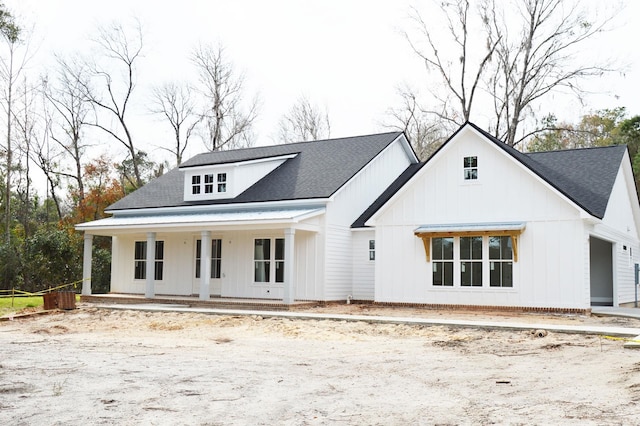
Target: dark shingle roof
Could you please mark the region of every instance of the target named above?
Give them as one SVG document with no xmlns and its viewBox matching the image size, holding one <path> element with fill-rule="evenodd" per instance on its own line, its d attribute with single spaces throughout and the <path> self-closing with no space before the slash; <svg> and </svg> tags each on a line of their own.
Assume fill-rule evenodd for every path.
<svg viewBox="0 0 640 426">
<path fill-rule="evenodd" d="M 602 219 L 606 211 L 608 201 L 624 154 L 627 149 L 625 145 L 532 153 L 522 153 L 493 136 L 472 123 L 468 122 L 457 130 L 427 161 L 436 156 L 438 151 L 452 139 L 468 124 L 511 156 L 535 173 L 557 190 L 593 216 Z M 388 201 L 398 190 L 404 186 L 426 162 L 412 165 L 394 182 L 381 195 L 352 225 L 353 228 L 365 227 L 365 222 Z"/>
<path fill-rule="evenodd" d="M 379 134 L 282 145 L 259 147 L 236 150 L 211 152 L 198 155 L 132 193 L 109 207 L 108 211 L 132 209 L 184 206 L 203 204 L 224 204 L 322 198 L 328 198 L 334 193 L 392 142 L 400 136 L 402 132 L 391 132 Z M 183 202 L 184 181 L 181 168 L 246 161 L 255 159 L 279 156 L 288 154 L 298 154 L 295 158 L 288 159 L 280 166 L 233 199 L 213 200 L 194 202 Z"/>
<path fill-rule="evenodd" d="M 535 173 L 565 196 L 574 202 L 588 213 L 600 219 L 604 217 L 613 186 L 624 154 L 627 150 L 626 145 L 622 145 L 530 153 L 523 153 L 509 146 L 481 129 L 472 123 L 467 123 L 470 125 Z"/>
</svg>

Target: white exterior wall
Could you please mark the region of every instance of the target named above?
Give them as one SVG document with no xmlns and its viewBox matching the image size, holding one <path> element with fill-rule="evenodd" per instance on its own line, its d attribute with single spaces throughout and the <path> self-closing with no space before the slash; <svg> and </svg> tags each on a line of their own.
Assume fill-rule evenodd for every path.
<svg viewBox="0 0 640 426">
<path fill-rule="evenodd" d="M 255 238 L 284 238 L 284 229 L 245 231 L 218 231 L 211 229 L 211 237 L 222 239 L 222 251 L 220 287 L 220 296 L 225 297 L 283 299 L 283 283 L 253 283 L 254 263 L 253 255 Z M 155 281 L 155 294 L 160 295 L 195 295 L 199 286 L 195 285 L 195 241 L 201 238 L 200 233 L 157 233 L 156 241 L 164 241 L 164 254 L 163 281 Z M 320 233 L 298 230 L 295 234 L 295 298 L 299 300 L 322 300 L 323 260 L 318 260 L 323 250 L 323 237 Z M 144 294 L 145 280 L 134 280 L 134 253 L 135 241 L 146 241 L 146 234 L 113 236 L 111 291 L 119 293 Z M 309 220 L 315 223 L 321 223 L 321 219 L 316 218 Z"/>
<path fill-rule="evenodd" d="M 597 237 L 613 243 L 614 249 L 613 267 L 614 271 L 614 306 L 634 302 L 635 298 L 635 284 L 634 263 L 640 262 L 640 244 L 638 232 L 638 225 L 636 221 L 639 207 L 632 173 L 628 153 L 625 153 L 613 187 L 605 215 L 602 222 L 591 229 L 591 234 Z"/>
<path fill-rule="evenodd" d="M 405 137 L 401 136 L 374 159 L 351 180 L 335 194 L 332 201 L 328 203 L 326 210 L 326 238 L 325 291 L 323 300 L 345 300 L 353 291 L 352 253 L 353 253 L 351 225 L 396 178 L 412 163 L 402 144 Z"/>
<path fill-rule="evenodd" d="M 589 283 L 584 281 L 583 271 L 589 267 L 585 260 L 585 249 L 588 257 L 588 241 L 585 236 L 585 226 L 578 209 L 505 153 L 468 127 L 441 150 L 397 195 L 389 204 L 374 217 L 376 230 L 376 301 L 413 303 L 575 308 L 589 308 Z M 526 228 L 519 238 L 519 261 L 514 263 L 514 288 L 490 288 L 487 283 L 483 288 L 459 287 L 432 287 L 432 263 L 427 263 L 422 240 L 413 235 L 419 225 L 479 223 L 526 222 Z M 463 160 L 465 156 L 478 156 L 478 181 L 463 180 Z"/>
<path fill-rule="evenodd" d="M 162 295 L 191 295 L 191 278 L 194 273 L 194 264 L 192 255 L 193 249 L 193 239 L 189 236 L 177 234 L 168 234 L 156 233 L 156 241 L 164 241 L 163 280 L 155 282 L 155 293 Z M 134 280 L 134 253 L 135 241 L 146 241 L 146 234 L 138 235 L 123 235 L 113 238 L 112 272 L 111 283 L 111 291 L 118 293 L 139 293 L 144 294 L 145 280 Z"/>
<path fill-rule="evenodd" d="M 353 275 L 352 279 L 353 285 L 353 289 L 352 296 L 354 300 L 362 300 L 373 301 L 375 294 L 375 261 L 369 260 L 369 240 L 375 240 L 375 234 L 374 230 L 360 230 L 352 232 L 353 257 L 352 270 Z"/>
</svg>

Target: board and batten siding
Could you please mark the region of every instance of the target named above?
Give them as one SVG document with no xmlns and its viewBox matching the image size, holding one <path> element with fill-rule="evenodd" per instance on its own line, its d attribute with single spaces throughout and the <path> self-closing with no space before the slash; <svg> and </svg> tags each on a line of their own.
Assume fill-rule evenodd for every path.
<svg viewBox="0 0 640 426">
<path fill-rule="evenodd" d="M 352 296 L 354 300 L 374 301 L 375 273 L 375 261 L 370 260 L 369 255 L 369 240 L 375 240 L 375 232 L 372 230 L 360 230 L 352 232 L 353 254 L 353 262 L 352 267 L 353 279 L 352 277 L 353 287 Z"/>
<path fill-rule="evenodd" d="M 155 241 L 164 241 L 163 280 L 155 282 L 154 292 L 159 295 L 182 295 L 187 296 L 192 295 L 192 277 L 194 273 L 193 250 L 193 238 L 186 234 L 157 233 Z M 112 262 L 111 292 L 119 293 L 144 294 L 146 281 L 134 279 L 134 253 L 136 241 L 146 241 L 146 234 L 126 235 L 114 236 L 112 242 L 113 249 Z"/>
<path fill-rule="evenodd" d="M 574 308 L 589 308 L 588 287 L 584 285 L 585 253 L 584 225 L 579 209 L 500 149 L 468 127 L 448 144 L 426 165 L 415 176 L 375 218 L 377 259 L 376 264 L 376 301 L 439 304 Z M 519 238 L 519 261 L 514 264 L 514 284 L 512 288 L 441 287 L 432 285 L 432 263 L 427 261 L 422 241 L 414 235 L 414 230 L 421 225 L 434 224 L 496 223 L 497 222 L 526 222 L 526 228 Z M 466 182 L 463 177 L 463 159 L 468 156 L 478 156 L 478 180 Z"/>
<path fill-rule="evenodd" d="M 400 136 L 388 146 L 333 195 L 332 200 L 327 204 L 325 216 L 326 224 L 325 257 L 325 291 L 323 300 L 345 300 L 353 292 L 353 273 L 352 268 L 353 256 L 352 233 L 350 226 L 375 200 L 414 160 L 410 158 L 403 145 L 406 141 L 404 136 Z"/>
<path fill-rule="evenodd" d="M 633 189 L 635 185 L 629 159 L 628 152 L 626 152 L 614 183 L 605 214 L 601 222 L 590 230 L 590 234 L 596 237 L 612 243 L 614 252 L 613 256 L 614 306 L 635 302 L 635 283 L 634 264 L 640 261 L 640 244 L 638 238 L 638 227 L 633 212 L 638 209 L 637 195 Z"/>
</svg>

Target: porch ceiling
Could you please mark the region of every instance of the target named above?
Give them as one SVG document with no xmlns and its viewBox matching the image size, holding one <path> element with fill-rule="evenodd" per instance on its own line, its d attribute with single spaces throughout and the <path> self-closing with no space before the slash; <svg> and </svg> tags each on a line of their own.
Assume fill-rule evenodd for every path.
<svg viewBox="0 0 640 426">
<path fill-rule="evenodd" d="M 257 229 L 291 227 L 311 231 L 318 231 L 314 225 L 301 223 L 306 220 L 320 215 L 325 212 L 325 208 L 292 209 L 246 210 L 183 214 L 138 215 L 116 216 L 76 225 L 76 229 L 91 234 L 107 236 L 126 233 L 165 231 L 183 232 L 198 231 L 209 228 L 221 229 L 245 229 L 252 228 Z"/>
</svg>

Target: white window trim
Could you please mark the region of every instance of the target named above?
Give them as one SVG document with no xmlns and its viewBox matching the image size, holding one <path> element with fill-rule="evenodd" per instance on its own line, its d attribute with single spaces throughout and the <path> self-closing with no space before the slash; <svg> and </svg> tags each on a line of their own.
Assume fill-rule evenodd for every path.
<svg viewBox="0 0 640 426">
<path fill-rule="evenodd" d="M 437 285 L 433 285 L 433 265 L 434 259 L 432 258 L 427 262 L 429 271 L 427 280 L 430 290 L 437 291 L 450 291 L 454 289 L 458 291 L 467 291 L 471 292 L 488 291 L 503 293 L 514 292 L 518 290 L 517 275 L 517 270 L 519 267 L 519 263 L 512 259 L 512 273 L 513 281 L 511 287 L 495 287 L 490 286 L 490 261 L 496 261 L 489 258 L 489 238 L 495 235 L 482 235 L 483 240 L 482 245 L 482 286 L 462 286 L 461 281 L 460 236 L 451 236 L 454 238 L 453 253 L 453 286 Z M 432 238 L 428 243 L 432 245 Z"/>
<path fill-rule="evenodd" d="M 275 237 L 269 236 L 254 236 L 252 239 L 252 250 L 255 250 L 255 246 L 255 241 L 259 239 L 270 240 L 270 259 L 268 259 L 270 263 L 269 268 L 269 281 L 261 282 L 255 281 L 255 262 L 257 261 L 255 258 L 255 251 L 253 253 L 251 261 L 251 270 L 253 286 L 260 287 L 283 287 L 285 282 L 276 282 L 276 262 L 282 262 L 283 269 L 286 261 L 286 259 L 280 260 L 275 259 L 276 251 L 276 240 L 283 240 L 284 244 L 284 238 L 279 236 Z M 282 255 L 286 252 L 285 248 Z"/>
</svg>

